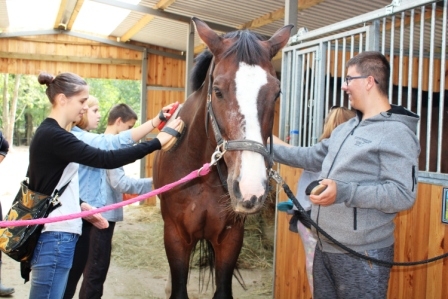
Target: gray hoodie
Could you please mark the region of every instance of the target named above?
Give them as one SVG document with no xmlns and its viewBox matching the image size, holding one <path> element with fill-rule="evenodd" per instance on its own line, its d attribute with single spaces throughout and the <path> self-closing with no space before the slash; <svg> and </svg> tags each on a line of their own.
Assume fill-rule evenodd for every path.
<svg viewBox="0 0 448 299">
<path fill-rule="evenodd" d="M 332 133 L 331 137 L 322 141 L 311 147 L 288 147 L 274 144 L 274 161 L 311 171 L 321 171 L 321 179 L 326 178 L 334 180 L 337 185 L 337 194 L 335 203 L 328 206 L 313 205 L 311 217 L 328 233 L 335 239 L 359 253 L 366 250 L 383 248 L 394 244 L 394 219 L 397 212 L 411 208 L 415 202 L 417 185 L 418 159 L 420 148 L 416 133 L 419 116 L 399 106 L 393 106 L 390 110 L 361 121 L 362 116 L 358 111 L 358 116 L 337 127 Z M 343 252 L 324 237 L 318 234 L 319 240 L 318 244 L 323 251 L 338 253 Z"/>
</svg>

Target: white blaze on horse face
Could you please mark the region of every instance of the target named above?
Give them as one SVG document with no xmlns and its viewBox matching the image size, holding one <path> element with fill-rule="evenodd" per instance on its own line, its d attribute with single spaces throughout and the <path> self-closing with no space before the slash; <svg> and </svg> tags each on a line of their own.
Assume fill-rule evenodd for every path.
<svg viewBox="0 0 448 299">
<path fill-rule="evenodd" d="M 244 136 L 240 136 L 240 138 L 259 142 L 263 144 L 261 132 L 261 128 L 258 117 L 257 101 L 259 93 L 261 87 L 267 83 L 267 72 L 257 65 L 249 65 L 243 62 L 240 62 L 239 68 L 235 75 L 236 91 L 236 97 L 240 108 L 240 112 L 243 116 L 245 121 L 245 126 L 242 128 Z M 249 200 L 254 195 L 259 197 L 265 194 L 266 172 L 264 158 L 261 154 L 250 151 L 243 151 L 241 159 L 240 179 L 240 190 L 244 200 Z"/>
</svg>

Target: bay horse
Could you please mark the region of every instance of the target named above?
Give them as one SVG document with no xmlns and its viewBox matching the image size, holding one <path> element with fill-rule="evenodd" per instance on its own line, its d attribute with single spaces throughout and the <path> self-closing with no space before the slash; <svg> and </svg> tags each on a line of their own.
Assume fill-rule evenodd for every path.
<svg viewBox="0 0 448 299">
<path fill-rule="evenodd" d="M 173 148 L 168 151 L 158 151 L 155 157 L 153 179 L 155 187 L 158 188 L 181 178 L 216 158 L 216 164 L 210 173 L 174 188 L 160 195 L 161 211 L 164 222 L 164 242 L 172 281 L 170 298 L 188 298 L 187 287 L 191 254 L 199 241 L 205 240 L 212 255 L 211 261 L 214 268 L 214 299 L 232 298 L 232 277 L 243 242 L 245 216 L 260 211 L 268 193 L 269 178 L 268 171 L 272 165 L 272 159 L 265 143 L 272 133 L 275 105 L 280 93 L 280 84 L 270 60 L 288 42 L 292 25 L 282 27 L 268 40 L 248 30 L 236 31 L 220 36 L 201 20 L 193 18 L 198 34 L 209 49 L 199 55 L 191 74 L 193 92 L 181 107 L 179 117 L 184 121 L 186 129 Z"/>
</svg>

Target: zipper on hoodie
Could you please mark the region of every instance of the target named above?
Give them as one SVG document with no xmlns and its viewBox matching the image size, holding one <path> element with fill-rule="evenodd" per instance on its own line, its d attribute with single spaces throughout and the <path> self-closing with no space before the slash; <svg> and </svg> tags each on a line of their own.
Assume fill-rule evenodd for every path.
<svg viewBox="0 0 448 299">
<path fill-rule="evenodd" d="M 416 167 L 414 164 L 412 167 L 412 190 L 413 192 L 416 184 L 417 184 L 416 171 Z"/>
</svg>

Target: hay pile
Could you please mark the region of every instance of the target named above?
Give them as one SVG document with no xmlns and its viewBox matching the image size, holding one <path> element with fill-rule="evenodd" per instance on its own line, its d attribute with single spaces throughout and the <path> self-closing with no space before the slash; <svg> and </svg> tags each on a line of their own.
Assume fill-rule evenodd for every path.
<svg viewBox="0 0 448 299">
<path fill-rule="evenodd" d="M 163 232 L 163 222 L 159 207 L 141 205 L 139 206 L 125 206 L 125 222 L 121 222 L 117 223 L 113 239 L 113 244 L 112 257 L 113 261 L 123 267 L 134 269 L 149 269 L 152 271 L 160 271 L 167 274 L 169 268 L 164 249 Z M 243 269 L 265 269 L 272 268 L 273 256 L 273 248 L 274 212 L 270 209 L 266 209 L 260 214 L 252 215 L 247 218 L 245 226 L 245 234 L 243 246 L 238 261 L 238 268 Z"/>
</svg>

